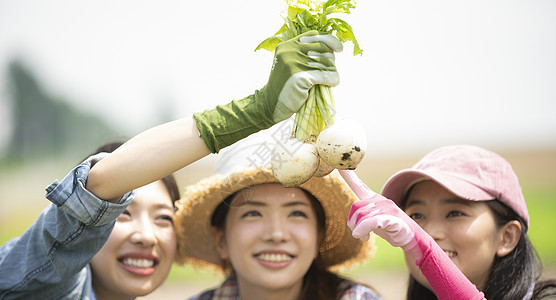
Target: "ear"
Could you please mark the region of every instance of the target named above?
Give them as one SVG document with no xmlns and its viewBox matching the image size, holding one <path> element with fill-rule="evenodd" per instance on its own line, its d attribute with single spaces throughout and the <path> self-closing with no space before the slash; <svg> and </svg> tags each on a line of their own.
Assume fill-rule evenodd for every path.
<svg viewBox="0 0 556 300">
<path fill-rule="evenodd" d="M 216 247 L 216 249 L 221 259 L 224 260 L 228 259 L 229 257 L 227 249 L 227 245 L 225 237 L 224 232 L 220 230 L 215 227 L 211 227 L 211 237 L 213 240 Z"/>
<path fill-rule="evenodd" d="M 496 254 L 499 257 L 503 257 L 507 255 L 512 252 L 518 243 L 521 236 L 522 227 L 520 222 L 516 220 L 512 220 L 504 225 L 501 231 L 500 242 L 499 240 L 498 248 Z"/>
</svg>

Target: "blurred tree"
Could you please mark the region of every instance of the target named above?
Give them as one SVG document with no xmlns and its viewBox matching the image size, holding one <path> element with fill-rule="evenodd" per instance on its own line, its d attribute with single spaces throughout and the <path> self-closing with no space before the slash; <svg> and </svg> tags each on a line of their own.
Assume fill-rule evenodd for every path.
<svg viewBox="0 0 556 300">
<path fill-rule="evenodd" d="M 8 86 L 11 99 L 13 130 L 8 146 L 7 155 L 1 160 L 13 162 L 21 162 L 46 155 L 63 155 L 71 151 L 77 151 L 84 154 L 89 153 L 101 143 L 108 141 L 117 135 L 117 130 L 98 117 L 92 114 L 79 111 L 69 104 L 69 101 L 64 101 L 46 93 L 30 71 L 19 60 L 15 60 L 10 63 L 8 71 Z"/>
</svg>

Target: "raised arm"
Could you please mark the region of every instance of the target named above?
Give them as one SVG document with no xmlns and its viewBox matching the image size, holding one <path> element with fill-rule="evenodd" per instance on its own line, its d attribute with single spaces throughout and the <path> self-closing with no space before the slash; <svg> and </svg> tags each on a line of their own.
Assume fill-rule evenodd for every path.
<svg viewBox="0 0 556 300">
<path fill-rule="evenodd" d="M 298 111 L 307 98 L 309 89 L 318 83 L 335 87 L 339 82 L 339 77 L 335 67 L 333 51 L 341 51 L 342 45 L 339 40 L 330 35 L 321 35 L 316 31 L 310 31 L 277 46 L 268 82 L 262 89 L 247 97 L 209 110 L 194 114 L 194 118 L 187 118 L 157 126 L 137 135 L 92 168 L 85 188 L 101 199 L 113 202 L 125 193 L 163 177 L 205 156 L 211 152 L 216 152 L 257 131 L 268 128 L 275 124 L 288 118 Z"/>
<path fill-rule="evenodd" d="M 199 135 L 194 118 L 190 117 L 163 124 L 147 130 L 134 137 L 94 165 L 90 172 L 85 188 L 101 199 L 113 202 L 126 192 L 147 184 L 174 172 L 202 158 L 210 153 L 203 140 Z"/>
<path fill-rule="evenodd" d="M 212 152 L 216 153 L 221 149 L 256 132 L 288 118 L 299 109 L 306 99 L 310 88 L 316 84 L 334 86 L 339 83 L 339 77 L 335 67 L 333 51 L 341 49 L 340 41 L 328 35 L 321 35 L 316 31 L 311 31 L 278 45 L 267 84 L 248 97 L 174 121 L 151 128 L 137 135 L 110 154 L 100 154 L 90 158 L 69 172 L 61 182 L 57 180 L 47 188 L 47 197 L 52 203 L 23 235 L 15 238 L 0 247 L 0 273 L 11 276 L 0 276 L 0 298 L 40 298 L 59 299 L 61 294 L 73 299 L 72 295 L 81 293 L 86 285 L 85 278 L 89 272 L 84 268 L 108 237 L 118 216 L 124 211 L 134 198 L 133 190 L 164 177 Z"/>
<path fill-rule="evenodd" d="M 364 240 L 368 239 L 370 233 L 374 232 L 386 240 L 393 246 L 402 248 L 406 254 L 411 256 L 431 286 L 438 299 L 463 300 L 479 300 L 484 299 L 484 294 L 477 289 L 457 267 L 432 238 L 416 223 L 392 201 L 373 191 L 362 182 L 353 171 L 343 170 L 339 172 L 360 199 L 353 204 L 349 214 L 348 225 L 353 230 L 353 236 Z"/>
</svg>

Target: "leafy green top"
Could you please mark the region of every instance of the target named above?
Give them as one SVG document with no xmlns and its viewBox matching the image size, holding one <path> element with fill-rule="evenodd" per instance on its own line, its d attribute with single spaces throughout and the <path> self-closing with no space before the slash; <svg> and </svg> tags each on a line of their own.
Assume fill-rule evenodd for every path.
<svg viewBox="0 0 556 300">
<path fill-rule="evenodd" d="M 341 42 L 351 41 L 354 46 L 353 55 L 362 54 L 363 50 L 359 46 L 354 34 L 351 26 L 344 20 L 337 18 L 329 18 L 329 14 L 342 13 L 349 14 L 351 9 L 355 8 L 356 4 L 355 0 L 329 0 L 325 2 L 318 0 L 286 0 L 287 6 L 287 14 L 283 15 L 285 23 L 276 33 L 275 35 L 268 38 L 259 44 L 255 50 L 264 49 L 273 52 L 279 43 L 290 39 L 298 35 L 311 30 L 316 30 L 323 33 L 327 33 L 335 35 Z"/>
</svg>

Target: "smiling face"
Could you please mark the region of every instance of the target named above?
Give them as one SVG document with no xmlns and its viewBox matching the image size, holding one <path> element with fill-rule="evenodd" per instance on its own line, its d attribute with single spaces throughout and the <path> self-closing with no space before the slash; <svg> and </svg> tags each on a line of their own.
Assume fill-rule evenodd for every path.
<svg viewBox="0 0 556 300">
<path fill-rule="evenodd" d="M 93 273 L 93 284 L 98 299 L 109 299 L 115 297 L 126 298 L 146 295 L 161 285 L 167 277 L 174 259 L 176 251 L 176 237 L 173 223 L 174 211 L 171 198 L 164 184 L 159 180 L 136 190 L 136 197 L 128 207 L 126 211 L 120 215 L 106 243 L 90 262 Z"/>
<path fill-rule="evenodd" d="M 464 200 L 454 195 L 433 181 L 424 181 L 414 185 L 409 194 L 405 207 L 406 213 L 416 221 L 438 244 L 451 258 L 456 265 L 470 281 L 474 283 L 479 289 L 483 289 L 495 256 L 505 251 L 504 236 L 504 231 L 496 226 L 493 213 L 485 202 Z M 406 263 L 412 275 L 419 283 L 430 288 L 426 280 L 410 257 L 406 256 Z"/>
<path fill-rule="evenodd" d="M 222 260 L 229 260 L 236 273 L 242 296 L 249 294 L 274 293 L 286 291 L 298 294 L 302 286 L 304 276 L 318 253 L 318 240 L 317 218 L 309 197 L 300 188 L 285 188 L 279 184 L 272 183 L 259 185 L 252 187 L 253 193 L 247 200 L 244 193 L 238 193 L 226 216 L 224 232 L 215 230 L 214 238 Z M 244 203 L 239 206 L 235 203 Z"/>
</svg>

